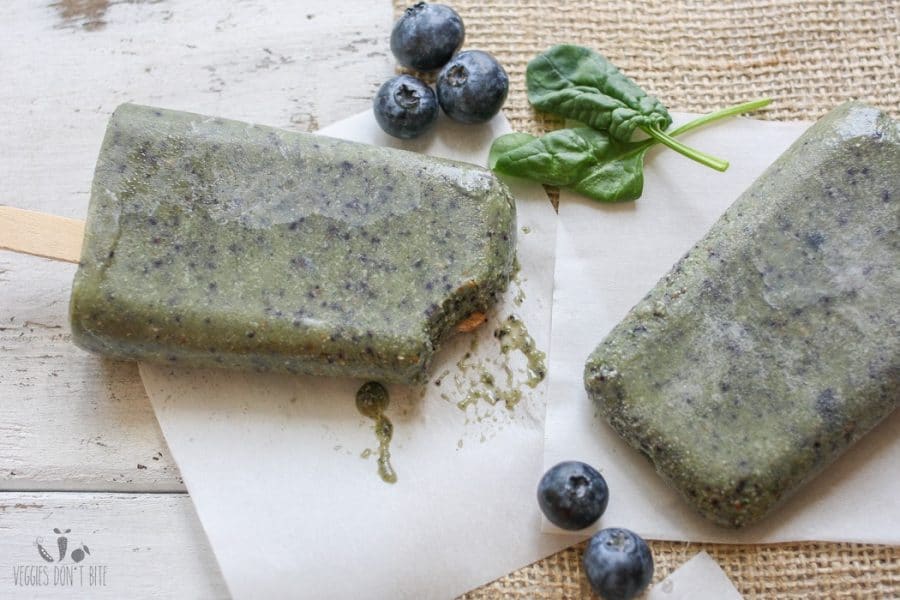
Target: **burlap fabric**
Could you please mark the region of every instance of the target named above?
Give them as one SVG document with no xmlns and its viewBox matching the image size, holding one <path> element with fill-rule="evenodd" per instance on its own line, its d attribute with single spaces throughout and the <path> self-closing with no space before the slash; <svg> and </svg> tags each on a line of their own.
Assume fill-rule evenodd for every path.
<svg viewBox="0 0 900 600">
<path fill-rule="evenodd" d="M 656 0 L 607 2 L 579 0 L 439 0 L 452 5 L 464 17 L 467 33 L 465 47 L 484 49 L 495 55 L 510 74 L 510 93 L 504 111 L 516 130 L 539 134 L 559 126 L 558 121 L 533 111 L 526 100 L 524 78 L 526 63 L 541 50 L 558 43 L 578 43 L 600 51 L 649 92 L 655 94 L 673 111 L 704 112 L 765 95 L 774 99 L 772 106 L 754 117 L 781 120 L 814 120 L 846 99 L 861 99 L 887 110 L 900 119 L 900 0 L 847 1 L 809 0 L 664 1 Z M 709 551 L 746 598 L 900 598 L 900 548 L 854 544 L 806 543 L 750 546 L 653 542 L 652 546 L 657 567 L 654 580 L 659 581 L 701 550 Z M 580 565 L 583 543 L 547 558 L 463 596 L 467 600 L 503 598 L 554 599 L 591 597 Z M 412 2 L 393 0 L 397 15 Z"/>
</svg>

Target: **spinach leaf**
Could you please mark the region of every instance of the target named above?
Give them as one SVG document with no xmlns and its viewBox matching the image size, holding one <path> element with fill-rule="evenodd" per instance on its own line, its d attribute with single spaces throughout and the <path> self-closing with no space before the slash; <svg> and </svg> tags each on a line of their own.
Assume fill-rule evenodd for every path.
<svg viewBox="0 0 900 600">
<path fill-rule="evenodd" d="M 527 92 L 530 103 L 538 109 L 580 121 L 596 129 L 608 131 L 611 137 L 621 142 L 628 142 L 638 127 L 654 139 L 693 160 L 721 171 L 727 170 L 727 162 L 680 143 L 664 131 L 671 125 L 671 118 L 667 110 L 657 98 L 648 94 L 604 57 L 590 49 L 575 45 L 557 45 L 539 55 L 528 64 L 526 71 Z"/>
<path fill-rule="evenodd" d="M 626 202 L 636 200 L 642 195 L 644 181 L 643 168 L 644 156 L 649 146 L 626 153 L 614 160 L 601 163 L 591 169 L 585 177 L 572 186 L 575 191 L 589 198 L 605 203 Z"/>
<path fill-rule="evenodd" d="M 502 135 L 494 140 L 490 149 L 488 159 L 488 168 L 494 169 L 497 162 L 502 155 L 519 147 L 525 146 L 530 142 L 537 139 L 536 137 L 525 133 L 514 132 L 509 134 Z"/>
<path fill-rule="evenodd" d="M 491 168 L 500 173 L 537 180 L 550 185 L 572 188 L 589 197 L 602 202 L 614 202 L 632 200 L 640 196 L 643 183 L 642 164 L 643 154 L 649 146 L 645 143 L 621 142 L 613 139 L 605 133 L 586 127 L 556 130 L 540 138 L 516 133 L 498 137 L 492 146 L 489 159 Z"/>
<path fill-rule="evenodd" d="M 637 127 L 654 127 L 666 130 L 671 124 L 671 117 L 658 98 L 649 95 L 602 56 L 590 49 L 575 45 L 558 45 L 535 57 L 527 66 L 526 75 L 528 101 L 538 109 L 577 120 L 596 129 L 608 131 L 613 138 L 625 142 L 629 141 Z"/>
<path fill-rule="evenodd" d="M 622 142 L 605 133 L 585 126 L 553 131 L 540 138 L 524 133 L 512 133 L 497 138 L 492 145 L 489 156 L 489 167 L 499 173 L 532 179 L 546 184 L 569 188 L 599 202 L 624 202 L 640 198 L 643 186 L 643 161 L 647 150 L 660 141 L 654 138 L 636 142 Z M 711 122 L 764 107 L 770 103 L 771 99 L 762 99 L 733 106 L 698 118 L 674 130 L 670 135 L 674 137 Z"/>
</svg>

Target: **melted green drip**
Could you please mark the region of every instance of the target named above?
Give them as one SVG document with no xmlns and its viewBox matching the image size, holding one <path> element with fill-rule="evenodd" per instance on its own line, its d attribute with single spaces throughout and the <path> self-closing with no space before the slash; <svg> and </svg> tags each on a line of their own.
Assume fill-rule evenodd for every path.
<svg viewBox="0 0 900 600">
<path fill-rule="evenodd" d="M 393 432 L 393 425 L 384 413 L 389 404 L 389 395 L 385 387 L 377 382 L 368 382 L 361 386 L 356 395 L 356 403 L 358 411 L 365 416 L 375 420 L 375 433 L 379 443 L 377 463 L 379 476 L 387 483 L 393 483 L 397 482 L 397 476 L 390 462 L 390 451 L 389 447 Z M 362 456 L 366 458 L 372 453 L 367 449 Z"/>
</svg>

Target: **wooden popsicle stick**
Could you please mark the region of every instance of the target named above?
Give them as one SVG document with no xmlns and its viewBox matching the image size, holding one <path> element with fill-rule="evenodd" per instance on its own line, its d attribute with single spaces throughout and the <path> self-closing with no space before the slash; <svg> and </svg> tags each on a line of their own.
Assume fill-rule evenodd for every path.
<svg viewBox="0 0 900 600">
<path fill-rule="evenodd" d="M 79 263 L 84 231 L 84 221 L 33 211 L 6 206 L 0 206 L 0 249 L 4 249 L 51 259 L 75 263 Z"/>
</svg>

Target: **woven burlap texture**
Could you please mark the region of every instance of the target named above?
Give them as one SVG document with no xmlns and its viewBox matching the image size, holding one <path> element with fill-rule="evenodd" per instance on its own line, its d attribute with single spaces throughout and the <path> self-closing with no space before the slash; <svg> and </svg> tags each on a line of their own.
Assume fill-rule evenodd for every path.
<svg viewBox="0 0 900 600">
<path fill-rule="evenodd" d="M 514 129 L 539 134 L 559 126 L 557 119 L 535 112 L 527 103 L 524 81 L 525 65 L 539 52 L 559 42 L 586 45 L 604 54 L 647 91 L 658 96 L 671 110 L 702 113 L 757 97 L 773 97 L 772 106 L 754 117 L 779 120 L 814 120 L 846 99 L 861 99 L 900 117 L 900 0 L 833 2 L 824 0 L 648 1 L 593 2 L 584 0 L 442 0 L 459 11 L 466 25 L 465 48 L 488 50 L 497 57 L 510 75 L 510 92 L 504 111 Z M 700 550 L 708 551 L 746 598 L 900 598 L 900 548 L 843 543 L 801 543 L 770 545 L 723 545 L 652 541 L 656 567 L 654 581 L 661 580 Z M 524 568 L 463 596 L 465 600 L 496 599 L 562 599 L 591 597 L 581 566 L 582 543 Z M 396 15 L 412 2 L 394 1 Z"/>
</svg>

